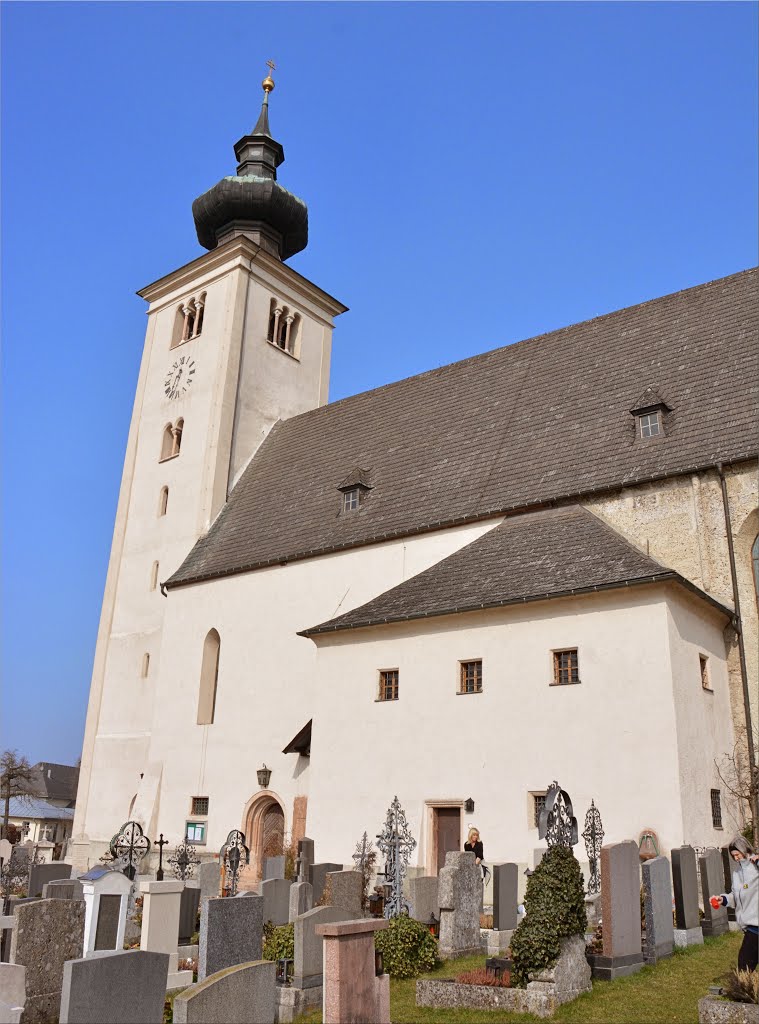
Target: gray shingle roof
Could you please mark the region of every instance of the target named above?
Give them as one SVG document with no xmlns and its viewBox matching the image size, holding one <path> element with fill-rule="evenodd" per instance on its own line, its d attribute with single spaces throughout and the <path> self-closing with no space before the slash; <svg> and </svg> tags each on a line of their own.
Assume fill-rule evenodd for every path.
<svg viewBox="0 0 759 1024">
<path fill-rule="evenodd" d="M 646 583 L 674 580 L 729 615 L 728 611 L 689 582 L 637 549 L 593 514 L 578 505 L 508 517 L 503 523 L 442 561 L 352 611 L 300 633 L 305 636 L 341 630 L 508 605 Z"/>
<path fill-rule="evenodd" d="M 238 572 L 545 503 L 754 456 L 757 451 L 757 273 L 754 269 L 587 321 L 348 398 L 276 424 L 242 476 L 209 533 L 197 543 L 167 584 L 171 585 Z M 631 408 L 649 385 L 667 396 L 666 436 L 649 443 L 637 437 Z M 372 487 L 356 512 L 341 513 L 340 484 L 357 465 L 370 472 Z"/>
</svg>

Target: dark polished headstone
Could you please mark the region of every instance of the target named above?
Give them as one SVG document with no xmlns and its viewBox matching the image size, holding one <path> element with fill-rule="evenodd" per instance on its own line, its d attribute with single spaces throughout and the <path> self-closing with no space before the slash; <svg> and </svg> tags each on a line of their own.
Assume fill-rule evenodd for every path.
<svg viewBox="0 0 759 1024">
<path fill-rule="evenodd" d="M 643 964 L 640 905 L 640 866 L 638 846 L 633 840 L 601 847 L 601 889 L 603 932 L 603 965 L 597 965 L 609 971 L 603 976 L 612 979 L 632 973 L 641 968 Z M 594 977 L 601 977 L 594 969 Z"/>
<path fill-rule="evenodd" d="M 688 930 L 700 927 L 698 891 L 698 877 L 695 851 L 690 845 L 684 845 L 671 851 L 672 860 L 673 882 L 675 901 L 675 920 L 676 928 L 682 930 Z"/>
<path fill-rule="evenodd" d="M 733 866 L 734 862 L 729 852 L 729 847 L 725 846 L 721 848 L 721 853 L 724 877 L 724 892 L 729 893 L 732 888 L 732 880 Z M 734 908 L 728 907 L 728 921 L 736 921 L 736 915 Z"/>
<path fill-rule="evenodd" d="M 191 886 L 186 885 L 181 894 L 180 901 L 179 932 L 179 944 L 188 944 L 192 936 L 200 928 L 197 918 L 200 902 L 201 890 L 199 885 Z"/>
<path fill-rule="evenodd" d="M 515 930 L 517 926 L 518 891 L 518 867 L 516 863 L 495 864 L 492 869 L 493 875 L 493 926 L 495 930 Z"/>
<path fill-rule="evenodd" d="M 719 936 L 728 930 L 728 922 L 727 909 L 722 906 L 716 909 L 712 908 L 708 898 L 713 895 L 719 895 L 722 891 L 722 884 L 724 880 L 722 861 L 720 851 L 715 848 L 709 848 L 699 858 L 699 866 L 700 872 L 704 915 L 702 926 L 704 936 Z"/>
<path fill-rule="evenodd" d="M 105 894 L 100 896 L 94 948 L 96 950 L 112 950 L 116 949 L 121 901 L 121 895 Z"/>
<path fill-rule="evenodd" d="M 644 905 L 645 933 L 644 955 L 647 963 L 656 963 L 659 959 L 672 955 L 674 948 L 674 929 L 672 909 L 672 894 L 670 864 L 666 857 L 658 856 L 642 864 L 643 901 Z"/>
</svg>

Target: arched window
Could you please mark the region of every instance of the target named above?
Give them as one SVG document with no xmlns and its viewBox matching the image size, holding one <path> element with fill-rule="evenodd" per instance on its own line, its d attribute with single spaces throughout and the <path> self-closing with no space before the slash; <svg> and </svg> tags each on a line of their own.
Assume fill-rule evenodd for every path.
<svg viewBox="0 0 759 1024">
<path fill-rule="evenodd" d="M 160 517 L 166 515 L 167 509 L 169 491 L 168 486 L 165 486 L 161 489 L 159 497 L 158 516 Z"/>
<path fill-rule="evenodd" d="M 179 419 L 172 429 L 173 440 L 172 455 L 178 455 L 180 451 L 182 439 L 183 427 L 184 423 L 183 419 Z"/>
<path fill-rule="evenodd" d="M 203 325 L 206 294 L 204 292 L 199 298 L 195 300 L 195 309 L 196 311 L 193 337 L 198 337 L 201 333 Z"/>
<path fill-rule="evenodd" d="M 753 571 L 756 594 L 759 601 L 759 536 L 758 534 L 752 546 L 752 553 Z"/>
<path fill-rule="evenodd" d="M 180 304 L 176 310 L 170 346 L 171 350 L 181 344 L 184 339 L 185 321 L 185 317 L 183 304 Z"/>
<path fill-rule="evenodd" d="M 159 563 L 158 561 L 154 561 L 151 571 L 150 584 L 150 590 L 153 591 L 156 589 L 158 581 Z"/>
<path fill-rule="evenodd" d="M 172 457 L 174 444 L 173 428 L 171 424 L 167 424 L 164 429 L 163 433 L 160 458 L 161 461 Z"/>
<path fill-rule="evenodd" d="M 218 633 L 215 629 L 211 629 L 204 640 L 201 670 L 197 718 L 197 724 L 212 724 L 214 720 L 218 678 L 220 647 L 220 638 Z"/>
<path fill-rule="evenodd" d="M 141 673 L 142 678 L 147 678 L 149 672 L 150 658 L 149 652 L 143 655 Z"/>
</svg>

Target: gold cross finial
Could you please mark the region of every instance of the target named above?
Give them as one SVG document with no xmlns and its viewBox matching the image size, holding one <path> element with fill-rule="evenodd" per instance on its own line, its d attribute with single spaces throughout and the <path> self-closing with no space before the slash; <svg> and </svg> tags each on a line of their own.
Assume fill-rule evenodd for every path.
<svg viewBox="0 0 759 1024">
<path fill-rule="evenodd" d="M 262 84 L 264 91 L 267 95 L 274 89 L 275 85 L 271 74 L 276 68 L 274 61 L 270 59 L 265 63 L 269 69 L 269 73 L 263 81 Z"/>
</svg>

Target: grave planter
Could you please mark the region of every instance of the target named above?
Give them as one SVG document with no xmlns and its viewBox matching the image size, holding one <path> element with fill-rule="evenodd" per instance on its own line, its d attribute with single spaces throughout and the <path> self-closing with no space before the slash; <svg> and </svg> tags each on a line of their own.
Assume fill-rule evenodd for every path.
<svg viewBox="0 0 759 1024">
<path fill-rule="evenodd" d="M 759 1005 L 749 1003 L 733 1001 L 720 996 L 710 995 L 700 999 L 698 1005 L 698 1016 L 699 1024 L 759 1024 Z"/>
</svg>

